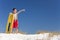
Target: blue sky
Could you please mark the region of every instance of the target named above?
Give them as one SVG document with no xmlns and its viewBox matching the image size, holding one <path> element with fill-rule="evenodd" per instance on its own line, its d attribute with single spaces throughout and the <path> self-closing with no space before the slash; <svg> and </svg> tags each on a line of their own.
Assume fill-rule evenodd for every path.
<svg viewBox="0 0 60 40">
<path fill-rule="evenodd" d="M 26 9 L 26 11 L 18 15 L 18 16 L 19 20 L 18 18 L 19 22 L 19 29 L 18 27 L 19 31 L 21 31 L 29 33 L 36 33 L 38 31 L 44 31 L 42 30 L 51 31 L 59 31 L 60 33 L 60 0 L 0 0 L 0 32 L 5 32 L 6 28 L 6 25 L 9 13 L 12 12 L 12 8 L 17 8 L 17 10 L 24 9 L 22 8 Z"/>
</svg>

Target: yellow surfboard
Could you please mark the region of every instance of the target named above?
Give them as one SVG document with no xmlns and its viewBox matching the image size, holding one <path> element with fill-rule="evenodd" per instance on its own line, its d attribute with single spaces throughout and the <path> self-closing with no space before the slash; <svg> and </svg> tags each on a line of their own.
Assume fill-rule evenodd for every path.
<svg viewBox="0 0 60 40">
<path fill-rule="evenodd" d="M 6 27 L 6 33 L 11 33 L 12 31 L 13 23 L 14 17 L 12 12 L 10 15 L 9 13 L 9 15 Z"/>
</svg>

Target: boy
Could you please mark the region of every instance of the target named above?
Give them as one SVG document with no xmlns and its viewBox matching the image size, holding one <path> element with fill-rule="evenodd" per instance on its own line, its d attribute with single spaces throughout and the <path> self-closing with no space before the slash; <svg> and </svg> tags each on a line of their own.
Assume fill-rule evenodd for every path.
<svg viewBox="0 0 60 40">
<path fill-rule="evenodd" d="M 12 29 L 16 30 L 17 33 L 18 31 L 18 14 L 26 10 L 24 9 L 23 9 L 17 12 L 17 9 L 15 8 L 11 9 L 14 11 L 12 11 L 14 18 Z"/>
</svg>

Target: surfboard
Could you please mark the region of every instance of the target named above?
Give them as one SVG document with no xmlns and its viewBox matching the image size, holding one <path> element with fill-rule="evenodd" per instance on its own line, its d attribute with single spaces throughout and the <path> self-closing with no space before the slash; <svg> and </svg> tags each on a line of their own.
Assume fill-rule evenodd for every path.
<svg viewBox="0 0 60 40">
<path fill-rule="evenodd" d="M 12 32 L 13 22 L 14 18 L 13 13 L 10 13 L 8 17 L 8 20 L 6 26 L 6 33 L 11 33 Z"/>
</svg>

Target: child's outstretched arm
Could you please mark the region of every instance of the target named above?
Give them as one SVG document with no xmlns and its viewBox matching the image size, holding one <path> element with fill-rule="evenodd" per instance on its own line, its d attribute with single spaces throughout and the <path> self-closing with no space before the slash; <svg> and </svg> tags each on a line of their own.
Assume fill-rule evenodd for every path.
<svg viewBox="0 0 60 40">
<path fill-rule="evenodd" d="M 18 14 L 25 11 L 25 9 L 22 9 L 18 11 L 17 14 Z"/>
</svg>

